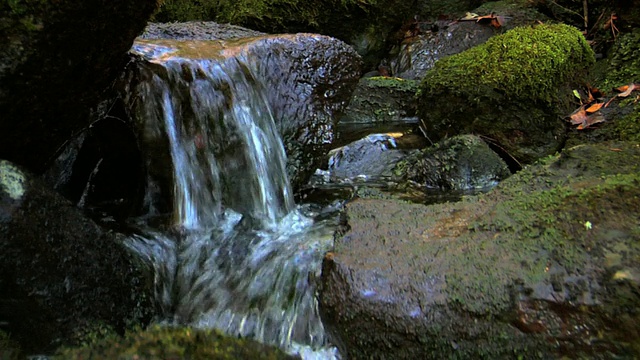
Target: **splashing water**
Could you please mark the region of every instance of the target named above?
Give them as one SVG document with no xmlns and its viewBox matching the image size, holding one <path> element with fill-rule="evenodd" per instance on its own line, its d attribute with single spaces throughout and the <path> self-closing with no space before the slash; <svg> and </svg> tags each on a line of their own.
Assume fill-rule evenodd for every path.
<svg viewBox="0 0 640 360">
<path fill-rule="evenodd" d="M 315 223 L 296 210 L 285 168 L 285 153 L 263 90 L 241 58 L 219 60 L 196 60 L 171 57 L 161 48 L 145 45 L 134 49 L 157 65 L 148 65 L 147 76 L 135 89 L 142 103 L 140 115 L 151 137 L 164 137 L 168 143 L 173 169 L 173 222 L 171 231 L 159 231 L 146 226 L 129 240 L 127 245 L 155 269 L 156 297 L 165 322 L 218 329 L 228 334 L 249 337 L 294 352 L 299 352 L 306 358 L 335 356 L 335 350 L 329 349 L 323 326 L 318 313 L 314 282 L 319 275 L 322 256 L 332 245 L 332 228 L 326 224 Z M 319 351 L 305 353 L 299 349 L 300 344 Z"/>
</svg>

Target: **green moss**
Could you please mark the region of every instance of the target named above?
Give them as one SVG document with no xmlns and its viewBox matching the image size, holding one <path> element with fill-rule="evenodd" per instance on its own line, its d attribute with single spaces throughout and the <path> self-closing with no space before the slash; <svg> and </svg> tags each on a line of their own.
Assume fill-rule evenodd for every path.
<svg viewBox="0 0 640 360">
<path fill-rule="evenodd" d="M 471 232 L 460 237 L 458 248 L 442 255 L 447 257 L 453 266 L 447 273 L 447 292 L 465 310 L 481 314 L 498 314 L 511 305 L 511 294 L 506 291 L 513 279 L 521 279 L 523 288 L 535 288 L 535 284 L 555 282 L 549 271 L 548 264 L 557 264 L 569 274 L 579 273 L 599 254 L 612 245 L 603 241 L 616 234 L 611 244 L 624 244 L 634 251 L 627 251 L 627 261 L 637 261 L 640 251 L 633 243 L 640 233 L 637 219 L 640 214 L 640 152 L 628 145 L 623 147 L 623 153 L 605 151 L 605 147 L 579 147 L 559 156 L 549 158 L 530 170 L 525 170 L 504 181 L 494 191 L 474 199 L 461 209 L 483 206 L 491 210 L 469 222 Z M 468 216 L 463 209 L 461 217 Z"/>
<path fill-rule="evenodd" d="M 24 357 L 21 352 L 19 345 L 10 338 L 8 334 L 0 330 L 0 359 L 7 360 L 14 360 L 23 359 Z"/>
<path fill-rule="evenodd" d="M 619 138 L 622 140 L 640 142 L 640 104 L 634 104 L 633 107 L 633 111 L 627 115 L 615 120 L 615 131 L 619 134 Z"/>
<path fill-rule="evenodd" d="M 625 34 L 619 36 L 610 52 L 611 55 L 604 61 L 609 66 L 603 66 L 599 75 L 600 79 L 597 80 L 598 87 L 608 92 L 612 89 L 634 82 L 640 82 L 640 47 L 637 46 L 640 44 L 640 29 L 635 29 L 633 32 Z"/>
<path fill-rule="evenodd" d="M 392 77 L 377 76 L 364 79 L 362 81 L 366 81 L 366 86 L 371 87 L 379 87 L 397 89 L 403 91 L 410 91 L 414 92 L 417 91 L 418 81 L 414 80 L 410 80 Z"/>
<path fill-rule="evenodd" d="M 187 358 L 198 359 L 291 359 L 294 358 L 277 349 L 249 340 L 229 337 L 212 330 L 200 330 L 188 328 L 173 328 L 156 326 L 147 330 L 127 333 L 123 338 L 111 336 L 79 348 L 64 348 L 59 350 L 54 359 L 151 359 L 183 359 Z"/>
<path fill-rule="evenodd" d="M 475 93 L 474 88 L 481 92 L 485 89 L 498 89 L 509 98 L 517 98 L 532 101 L 538 100 L 548 103 L 555 102 L 558 88 L 579 70 L 583 69 L 594 63 L 594 55 L 581 33 L 576 29 L 566 25 L 558 24 L 516 28 L 502 35 L 493 37 L 486 43 L 463 52 L 438 61 L 433 69 L 427 73 L 422 84 L 422 92 L 437 92 L 444 88 L 454 92 L 456 88 L 463 88 L 468 93 Z"/>
<path fill-rule="evenodd" d="M 366 9 L 376 4 L 376 0 L 320 0 L 316 1 L 298 0 L 203 0 L 199 1 L 177 0 L 163 0 L 154 20 L 163 22 L 174 21 L 209 20 L 221 23 L 228 23 L 242 25 L 262 30 L 281 30 L 284 24 L 296 23 L 305 26 L 316 26 L 320 23 L 326 21 L 327 9 L 354 6 Z"/>
</svg>

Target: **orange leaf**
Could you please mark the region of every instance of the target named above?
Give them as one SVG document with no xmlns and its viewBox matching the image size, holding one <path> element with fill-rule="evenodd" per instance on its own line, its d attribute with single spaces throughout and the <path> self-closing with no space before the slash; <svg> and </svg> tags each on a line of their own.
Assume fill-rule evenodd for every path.
<svg viewBox="0 0 640 360">
<path fill-rule="evenodd" d="M 604 116 L 600 113 L 595 113 L 590 115 L 589 115 L 584 123 L 580 124 L 577 128 L 578 130 L 582 130 L 587 128 L 594 124 L 604 122 L 605 120 Z"/>
<path fill-rule="evenodd" d="M 595 103 L 588 107 L 586 110 L 587 113 L 593 113 L 599 110 L 603 107 L 604 103 Z"/>
</svg>

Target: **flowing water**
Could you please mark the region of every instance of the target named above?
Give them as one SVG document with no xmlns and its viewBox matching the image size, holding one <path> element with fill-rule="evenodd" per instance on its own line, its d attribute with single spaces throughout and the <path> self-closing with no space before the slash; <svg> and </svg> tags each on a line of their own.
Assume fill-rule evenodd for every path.
<svg viewBox="0 0 640 360">
<path fill-rule="evenodd" d="M 246 61 L 239 57 L 217 60 L 189 59 L 167 56 L 173 50 L 146 44 L 133 48 L 154 65 L 135 90 L 142 105 L 138 112 L 150 136 L 164 138 L 170 150 L 173 184 L 173 218 L 168 229 L 160 230 L 142 222 L 138 234 L 131 237 L 128 245 L 155 269 L 156 298 L 165 323 L 220 329 L 228 334 L 247 337 L 278 346 L 292 353 L 299 352 L 306 358 L 337 356 L 329 345 L 318 313 L 314 282 L 319 277 L 321 258 L 332 245 L 333 224 L 313 220 L 309 212 L 304 213 L 295 205 L 285 168 L 285 153 L 261 84 L 254 78 Z"/>
</svg>

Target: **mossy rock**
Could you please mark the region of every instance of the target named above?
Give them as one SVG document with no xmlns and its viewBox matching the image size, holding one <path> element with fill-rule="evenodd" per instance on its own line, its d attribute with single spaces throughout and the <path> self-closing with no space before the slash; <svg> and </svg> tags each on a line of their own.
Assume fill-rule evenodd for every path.
<svg viewBox="0 0 640 360">
<path fill-rule="evenodd" d="M 527 168 L 505 180 L 487 194 L 465 198 L 460 202 L 425 206 L 389 200 L 356 200 L 346 206 L 348 230 L 336 240 L 336 248 L 324 261 L 320 302 L 326 326 L 336 329 L 350 358 L 386 358 L 403 359 L 426 358 L 461 359 L 551 358 L 630 359 L 640 356 L 638 320 L 640 301 L 640 226 L 640 149 L 632 141 L 574 147 Z"/>
<path fill-rule="evenodd" d="M 417 106 L 415 96 L 418 89 L 419 81 L 387 77 L 368 77 L 360 80 L 352 96 L 343 116 L 339 120 L 340 123 L 365 123 L 413 121 L 416 117 L 416 110 Z"/>
<path fill-rule="evenodd" d="M 571 110 L 572 88 L 586 70 L 595 62 L 593 53 L 580 32 L 574 28 L 563 24 L 519 27 L 492 38 L 483 44 L 463 52 L 438 61 L 423 79 L 419 94 L 418 111 L 422 126 L 429 139 L 434 142 L 448 136 L 469 133 L 479 134 L 491 139 L 520 162 L 530 162 L 559 150 L 565 138 L 566 126 L 562 118 Z"/>
<path fill-rule="evenodd" d="M 478 137 L 471 135 L 462 135 L 446 139 L 431 147 L 417 151 L 408 156 L 397 164 L 394 169 L 395 176 L 404 181 L 412 181 L 423 186 L 428 189 L 457 190 L 469 190 L 488 189 L 510 175 L 507 164 Z"/>
<path fill-rule="evenodd" d="M 102 360 L 119 359 L 123 360 L 146 359 L 202 359 L 221 360 L 254 359 L 259 360 L 298 359 L 298 357 L 291 356 L 278 349 L 250 340 L 230 337 L 213 330 L 203 330 L 180 327 L 166 327 L 154 326 L 147 330 L 127 333 L 124 337 L 110 336 L 78 348 L 61 348 L 52 359 L 87 359 Z"/>
</svg>

